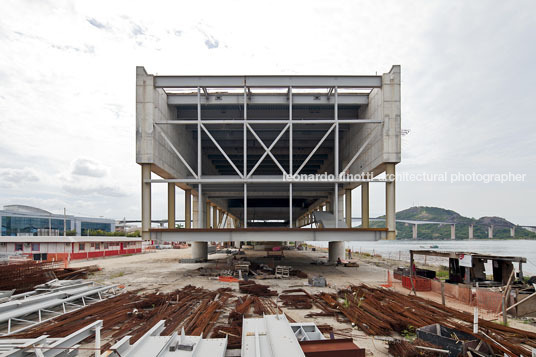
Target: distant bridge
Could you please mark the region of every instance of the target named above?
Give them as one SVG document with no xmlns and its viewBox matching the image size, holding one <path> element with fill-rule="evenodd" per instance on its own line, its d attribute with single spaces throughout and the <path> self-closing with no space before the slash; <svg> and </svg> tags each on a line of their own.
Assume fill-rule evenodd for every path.
<svg viewBox="0 0 536 357">
<path fill-rule="evenodd" d="M 431 224 L 442 226 L 443 225 L 451 225 L 451 239 L 456 239 L 455 230 L 456 224 L 463 224 L 458 222 L 440 221 L 407 220 L 397 219 L 396 222 L 412 225 L 412 239 L 418 239 L 418 225 Z M 488 238 L 493 238 L 494 228 L 499 227 L 505 227 L 510 229 L 510 236 L 515 238 L 515 230 L 517 227 L 529 230 L 529 231 L 536 232 L 536 226 L 509 225 L 507 224 L 496 224 L 492 225 L 483 223 L 475 223 L 469 224 L 469 239 L 474 239 L 474 225 L 488 227 Z M 116 221 L 116 226 L 123 227 L 132 223 L 141 223 L 141 220 L 127 220 L 125 219 Z M 151 220 L 152 223 L 156 223 L 163 227 L 168 223 L 168 219 L 161 219 L 159 220 Z M 369 218 L 369 221 L 385 221 L 385 218 Z M 352 221 L 361 221 L 362 217 L 352 217 Z M 176 220 L 177 223 L 184 223 L 186 220 Z"/>
<path fill-rule="evenodd" d="M 494 224 L 476 223 L 477 222 L 469 224 L 469 239 L 474 239 L 474 227 L 475 225 L 487 227 L 488 229 L 488 238 L 493 238 L 494 227 L 505 227 L 510 229 L 510 236 L 515 238 L 515 231 L 516 227 L 527 229 L 531 231 L 536 232 L 536 226 L 523 226 L 510 224 Z M 401 223 L 409 224 L 413 225 L 412 234 L 412 238 L 417 240 L 418 236 L 418 226 L 424 224 L 447 225 L 451 225 L 451 239 L 456 239 L 455 230 L 456 224 L 464 224 L 459 222 L 437 221 L 404 220 L 397 219 L 396 222 Z M 385 221 L 385 218 L 369 218 L 369 221 Z M 352 217 L 352 221 L 357 220 L 361 221 L 363 219 L 360 217 Z"/>
</svg>

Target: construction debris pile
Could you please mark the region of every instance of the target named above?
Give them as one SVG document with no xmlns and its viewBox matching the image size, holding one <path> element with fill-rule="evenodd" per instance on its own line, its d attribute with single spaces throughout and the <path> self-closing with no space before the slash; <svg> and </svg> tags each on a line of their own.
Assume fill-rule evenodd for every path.
<svg viewBox="0 0 536 357">
<path fill-rule="evenodd" d="M 240 292 L 247 295 L 235 295 L 231 288 L 223 288 L 213 291 L 192 286 L 188 286 L 170 293 L 157 292 L 143 295 L 136 291 L 127 292 L 70 313 L 56 317 L 47 323 L 31 327 L 24 332 L 11 336 L 21 338 L 33 338 L 43 335 L 54 337 L 64 337 L 83 326 L 99 320 L 103 321 L 103 339 L 108 342 L 101 348 L 105 350 L 125 336 L 132 336 L 129 343 L 134 343 L 159 321 L 166 320 L 162 335 L 169 335 L 184 328 L 186 335 L 198 336 L 202 334 L 204 338 L 228 338 L 228 349 L 241 348 L 243 317 L 270 315 L 284 313 L 278 305 L 294 309 L 314 309 L 306 317 L 328 316 L 347 323 L 372 336 L 393 336 L 393 331 L 403 336 L 434 324 L 440 324 L 446 329 L 452 329 L 485 345 L 486 349 L 509 356 L 529 355 L 530 351 L 527 346 L 536 347 L 536 333 L 519 330 L 480 319 L 478 334 L 472 332 L 473 314 L 455 310 L 415 296 L 408 296 L 386 289 L 369 287 L 365 285 L 351 286 L 336 293 L 323 292 L 312 294 L 301 288 L 284 290 L 280 295 L 268 286 L 249 281 L 239 281 L 238 285 Z M 391 341 L 390 349 L 400 356 L 427 355 L 432 345 Z M 334 334 L 333 327 L 320 325 L 322 332 Z M 287 316 L 290 322 L 296 321 Z M 271 296 L 278 296 L 277 300 Z"/>
<path fill-rule="evenodd" d="M 212 291 L 192 286 L 188 286 L 170 293 L 155 293 L 140 295 L 136 292 L 127 292 L 102 302 L 98 302 L 74 313 L 67 313 L 50 321 L 27 330 L 23 333 L 12 335 L 17 338 L 33 338 L 43 335 L 47 335 L 51 337 L 62 337 L 74 332 L 84 325 L 99 320 L 103 321 L 103 339 L 109 339 L 108 343 L 102 346 L 103 351 L 107 349 L 114 343 L 126 335 L 133 336 L 130 341 L 134 343 L 147 332 L 150 327 L 162 320 L 167 320 L 162 335 L 169 335 L 174 331 L 184 328 L 186 334 L 197 336 L 203 334 L 204 337 L 229 337 L 229 348 L 241 348 L 241 327 L 243 315 L 252 313 L 256 315 L 283 313 L 270 298 L 254 296 L 236 297 L 230 292 L 231 288 L 222 288 Z M 229 313 L 228 324 L 215 325 L 224 311 Z"/>
<path fill-rule="evenodd" d="M 15 290 L 15 293 L 22 293 L 32 290 L 36 285 L 43 284 L 51 280 L 56 279 L 65 280 L 87 278 L 87 273 L 98 271 L 99 267 L 94 265 L 81 268 L 65 268 L 63 262 L 54 262 L 22 261 L 14 264 L 6 264 L 0 265 L 0 291 L 5 290 Z"/>
<path fill-rule="evenodd" d="M 312 297 L 306 290 L 299 288 L 301 289 L 294 289 L 284 290 L 280 296 L 279 294 L 279 299 L 283 302 L 283 306 L 288 308 L 301 309 L 311 309 L 313 305 L 312 304 Z"/>
<path fill-rule="evenodd" d="M 276 296 L 278 295 L 277 291 L 271 290 L 270 290 L 268 285 L 266 285 L 258 284 L 253 281 L 249 280 L 250 281 L 239 281 L 239 288 L 240 292 L 257 296 Z"/>
<path fill-rule="evenodd" d="M 394 331 L 404 335 L 410 328 L 418 328 L 437 323 L 472 336 L 486 344 L 493 350 L 509 356 L 530 355 L 530 350 L 524 345 L 536 348 L 536 333 L 516 329 L 496 323 L 480 319 L 478 334 L 474 334 L 472 329 L 473 315 L 468 313 L 449 308 L 437 303 L 415 296 L 408 296 L 386 289 L 375 288 L 362 285 L 340 290 L 335 294 L 321 293 L 314 296 L 321 299 L 331 308 L 337 310 L 345 316 L 350 322 L 368 335 L 378 335 L 389 336 Z"/>
<path fill-rule="evenodd" d="M 392 356 L 415 357 L 434 357 L 438 356 L 437 346 L 418 339 L 414 340 L 413 342 L 409 342 L 405 340 L 396 339 L 388 342 L 388 351 Z"/>
</svg>

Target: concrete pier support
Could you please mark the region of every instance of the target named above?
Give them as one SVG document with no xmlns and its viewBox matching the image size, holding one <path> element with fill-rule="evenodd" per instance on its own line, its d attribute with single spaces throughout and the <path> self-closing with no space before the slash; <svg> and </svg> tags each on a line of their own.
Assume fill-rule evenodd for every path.
<svg viewBox="0 0 536 357">
<path fill-rule="evenodd" d="M 472 225 L 469 225 L 468 239 L 474 239 L 474 225 L 470 224 Z"/>
<path fill-rule="evenodd" d="M 192 204 L 191 195 L 191 190 L 185 190 L 185 228 L 191 228 L 191 202 Z"/>
<path fill-rule="evenodd" d="M 369 182 L 365 182 L 361 184 L 361 207 L 362 227 L 365 228 L 369 228 Z"/>
<path fill-rule="evenodd" d="M 454 240 L 456 239 L 455 226 L 455 224 L 454 224 L 452 225 L 451 226 L 451 239 Z"/>
<path fill-rule="evenodd" d="M 510 230 L 510 235 L 511 237 L 515 237 L 515 227 L 511 227 Z"/>
<path fill-rule="evenodd" d="M 492 225 L 488 227 L 488 238 L 491 238 L 489 239 L 493 238 L 493 227 L 494 229 L 493 225 Z"/>
<path fill-rule="evenodd" d="M 192 259 L 207 260 L 208 258 L 208 242 L 192 242 Z"/>
<path fill-rule="evenodd" d="M 416 224 L 414 224 L 412 228 L 412 237 L 413 239 L 417 239 L 418 237 L 418 225 Z"/>
<path fill-rule="evenodd" d="M 168 228 L 175 228 L 175 184 L 173 183 L 168 183 Z"/>
<path fill-rule="evenodd" d="M 328 261 L 331 263 L 336 263 L 338 258 L 345 259 L 345 242 L 339 241 L 331 241 L 330 243 L 329 241 L 328 256 Z"/>
<path fill-rule="evenodd" d="M 395 194 L 395 182 L 394 180 L 390 182 L 386 182 L 386 226 L 388 230 L 387 235 L 388 240 L 396 240 L 396 217 Z M 385 166 L 385 170 L 386 176 L 390 176 L 394 177 L 395 173 L 395 164 L 391 163 L 387 163 Z"/>
<path fill-rule="evenodd" d="M 142 214 L 142 240 L 150 240 L 150 234 L 149 230 L 151 227 L 151 183 L 145 183 L 145 180 L 151 180 L 151 164 L 142 164 L 141 166 L 142 174 L 141 172 L 142 180 L 141 186 L 142 192 L 141 212 Z"/>
<path fill-rule="evenodd" d="M 348 228 L 352 228 L 352 190 L 350 189 L 346 189 L 345 192 L 345 216 L 346 224 Z"/>
</svg>

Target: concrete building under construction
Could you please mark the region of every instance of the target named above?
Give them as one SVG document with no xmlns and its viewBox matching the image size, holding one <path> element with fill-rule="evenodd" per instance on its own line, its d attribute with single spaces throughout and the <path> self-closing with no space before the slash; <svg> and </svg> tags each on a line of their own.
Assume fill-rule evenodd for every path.
<svg viewBox="0 0 536 357">
<path fill-rule="evenodd" d="M 400 66 L 393 66 L 389 72 L 382 75 L 309 76 L 297 75 L 255 76 L 213 76 L 151 75 L 142 67 L 136 67 L 136 161 L 141 165 L 142 185 L 142 230 L 144 239 L 193 242 L 193 258 L 206 258 L 208 241 L 329 241 L 330 261 L 344 256 L 344 241 L 395 239 L 395 165 L 401 161 L 401 79 Z M 151 188 L 152 184 L 168 184 L 168 229 L 151 229 Z M 369 228 L 369 188 L 371 184 L 385 185 L 386 228 Z M 361 186 L 362 224 L 358 229 L 351 226 L 351 192 Z M 185 228 L 175 229 L 175 204 L 176 186 L 185 191 Z M 160 177 L 153 179 L 152 172 Z"/>
</svg>

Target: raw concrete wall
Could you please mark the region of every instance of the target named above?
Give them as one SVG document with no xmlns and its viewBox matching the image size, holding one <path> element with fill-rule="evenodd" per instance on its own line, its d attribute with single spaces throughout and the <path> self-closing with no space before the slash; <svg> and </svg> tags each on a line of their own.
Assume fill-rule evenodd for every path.
<svg viewBox="0 0 536 357">
<path fill-rule="evenodd" d="M 382 172 L 381 165 L 385 163 L 397 163 L 401 161 L 401 142 L 400 138 L 401 128 L 400 74 L 400 66 L 392 66 L 391 72 L 383 74 L 382 83 L 382 88 L 374 88 L 369 95 L 369 104 L 360 108 L 358 119 L 384 120 L 382 124 L 366 124 L 352 125 L 349 131 L 341 142 L 341 170 L 348 164 L 354 155 L 372 134 L 372 139 L 364 150 L 351 166 L 349 170 L 352 174 L 373 171 L 377 174 Z"/>
<path fill-rule="evenodd" d="M 189 171 L 175 153 L 155 126 L 155 122 L 169 121 L 175 117 L 175 109 L 167 105 L 167 95 L 163 89 L 154 88 L 154 77 L 147 74 L 143 67 L 136 67 L 136 160 L 138 164 L 146 163 L 158 166 L 153 171 L 166 178 L 181 178 L 191 175 Z M 159 126 L 194 171 L 197 167 L 197 157 L 196 152 L 197 144 L 193 142 L 193 138 L 188 133 L 183 125 L 161 125 Z"/>
</svg>

